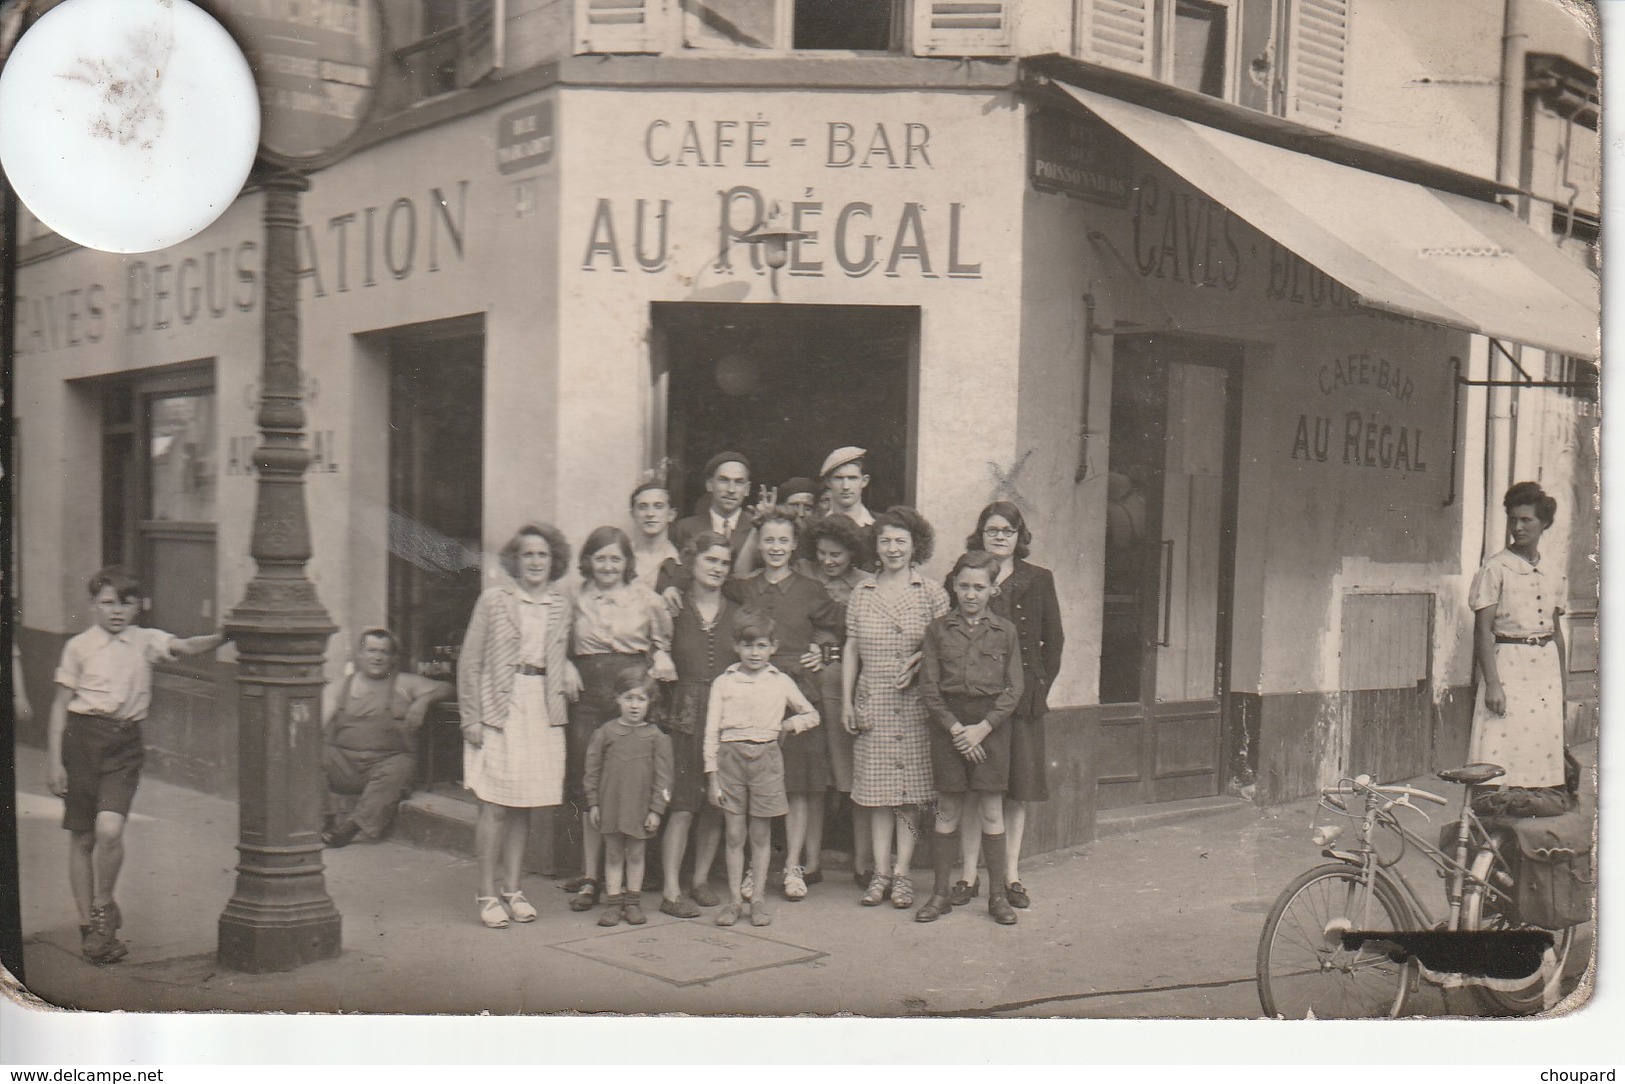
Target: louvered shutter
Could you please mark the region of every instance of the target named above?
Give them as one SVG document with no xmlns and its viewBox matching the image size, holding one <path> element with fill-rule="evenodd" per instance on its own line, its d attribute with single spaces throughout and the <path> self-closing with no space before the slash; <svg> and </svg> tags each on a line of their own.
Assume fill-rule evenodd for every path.
<svg viewBox="0 0 1625 1084">
<path fill-rule="evenodd" d="M 1081 16 L 1080 43 L 1083 58 L 1108 67 L 1152 77 L 1155 6 L 1154 0 L 1081 0 L 1079 7 Z"/>
<path fill-rule="evenodd" d="M 576 20 L 575 53 L 659 53 L 661 43 L 660 24 L 663 13 L 663 0 L 575 0 Z"/>
<path fill-rule="evenodd" d="M 1349 0 L 1290 0 L 1289 47 L 1286 94 L 1286 116 L 1326 127 L 1336 127 L 1341 124 L 1344 110 L 1346 63 L 1349 29 Z"/>
<path fill-rule="evenodd" d="M 1000 55 L 1010 53 L 1012 38 L 1011 25 L 1013 4 L 1008 0 L 914 0 L 914 50 L 917 55 L 946 55 L 955 56 Z"/>
</svg>

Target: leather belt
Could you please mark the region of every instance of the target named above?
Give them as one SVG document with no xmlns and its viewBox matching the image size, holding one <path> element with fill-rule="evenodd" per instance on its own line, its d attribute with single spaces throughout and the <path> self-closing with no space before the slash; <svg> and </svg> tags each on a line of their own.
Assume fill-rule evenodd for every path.
<svg viewBox="0 0 1625 1084">
<path fill-rule="evenodd" d="M 541 667 L 526 663 L 519 664 L 517 672 L 522 675 L 531 676 L 545 676 L 546 672 L 546 667 Z"/>
<path fill-rule="evenodd" d="M 1543 646 L 1553 641 L 1553 634 L 1547 634 L 1522 637 L 1507 636 L 1497 633 L 1494 638 L 1496 643 L 1507 644 L 1516 644 L 1528 646 Z"/>
<path fill-rule="evenodd" d="M 138 727 L 141 721 L 136 719 L 122 720 L 105 715 L 76 712 L 69 712 L 70 716 L 104 725 L 119 730 L 128 730 Z"/>
</svg>

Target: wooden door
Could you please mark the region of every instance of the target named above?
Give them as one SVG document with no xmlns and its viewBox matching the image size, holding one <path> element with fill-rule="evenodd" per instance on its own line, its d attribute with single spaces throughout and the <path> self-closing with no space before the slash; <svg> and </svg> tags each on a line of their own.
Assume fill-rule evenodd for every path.
<svg viewBox="0 0 1625 1084">
<path fill-rule="evenodd" d="M 1119 339 L 1115 350 L 1100 694 L 1102 715 L 1096 748 L 1097 806 L 1104 808 L 1212 795 L 1219 793 L 1233 549 L 1239 389 L 1239 350 L 1225 345 L 1171 335 Z"/>
</svg>

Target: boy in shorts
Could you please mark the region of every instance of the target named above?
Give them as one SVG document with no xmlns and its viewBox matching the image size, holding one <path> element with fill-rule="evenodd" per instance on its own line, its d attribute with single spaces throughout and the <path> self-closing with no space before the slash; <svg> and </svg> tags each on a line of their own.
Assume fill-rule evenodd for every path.
<svg viewBox="0 0 1625 1084">
<path fill-rule="evenodd" d="M 127 955 L 127 947 L 115 937 L 122 919 L 112 894 L 124 859 L 123 831 L 144 758 L 140 724 L 150 706 L 153 663 L 213 651 L 226 640 L 220 633 L 184 638 L 133 624 L 143 593 L 139 582 L 115 568 L 96 573 L 88 583 L 95 625 L 67 641 L 55 677 L 57 688 L 48 725 L 49 790 L 65 800 L 63 827 L 70 832 L 69 874 L 81 924 L 82 952 L 93 964 L 113 963 Z"/>
<path fill-rule="evenodd" d="M 805 732 L 820 724 L 818 713 L 790 677 L 770 664 L 777 649 L 773 619 L 749 610 L 735 619 L 734 646 L 739 659 L 714 681 L 707 709 L 703 754 L 710 802 L 723 811 L 726 829 L 726 856 L 730 901 L 717 916 L 717 925 L 732 926 L 743 912 L 742 880 L 747 832 L 751 848 L 752 879 L 755 886 L 766 886 L 770 856 L 771 818 L 788 813 L 783 761 L 779 745 L 780 735 Z M 751 902 L 751 925 L 763 927 L 772 923 L 758 887 Z"/>
</svg>

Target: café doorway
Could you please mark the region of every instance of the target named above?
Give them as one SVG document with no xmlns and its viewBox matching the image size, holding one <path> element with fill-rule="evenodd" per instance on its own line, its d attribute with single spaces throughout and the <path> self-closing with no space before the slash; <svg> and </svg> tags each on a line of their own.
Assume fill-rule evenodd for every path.
<svg viewBox="0 0 1625 1084">
<path fill-rule="evenodd" d="M 775 485 L 798 475 L 814 480 L 826 454 L 837 447 L 854 445 L 870 449 L 867 466 L 872 480 L 864 503 L 873 510 L 912 501 L 915 455 L 917 362 L 920 310 L 916 307 L 655 303 L 651 319 L 654 399 L 652 459 L 666 458 L 673 499 L 685 516 L 706 496 L 700 474 L 707 459 L 718 450 L 740 450 L 752 460 L 754 485 Z"/>
<path fill-rule="evenodd" d="M 708 457 L 723 449 L 743 452 L 752 462 L 753 497 L 761 483 L 773 486 L 800 475 L 813 480 L 829 451 L 852 444 L 869 450 L 866 466 L 871 479 L 864 502 L 873 511 L 914 500 L 920 310 L 916 307 L 655 303 L 652 315 L 653 407 L 651 460 L 665 459 L 674 502 L 682 515 L 693 514 L 706 497 L 701 472 Z M 851 806 L 832 791 L 824 835 L 825 849 L 852 852 Z M 774 848 L 784 845 L 776 830 Z"/>
<path fill-rule="evenodd" d="M 1241 349 L 1232 344 L 1177 334 L 1118 337 L 1114 350 L 1100 687 L 1101 716 L 1096 757 L 1096 806 L 1101 809 L 1215 795 L 1220 792 L 1228 680 L 1238 461 Z"/>
</svg>

